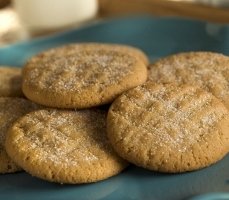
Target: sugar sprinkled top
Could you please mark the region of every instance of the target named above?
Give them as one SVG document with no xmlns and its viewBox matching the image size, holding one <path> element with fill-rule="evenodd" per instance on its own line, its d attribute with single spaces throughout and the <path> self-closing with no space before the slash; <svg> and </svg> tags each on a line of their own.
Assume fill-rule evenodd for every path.
<svg viewBox="0 0 229 200">
<path fill-rule="evenodd" d="M 135 57 L 123 52 L 121 52 L 109 49 L 85 49 L 77 45 L 75 46 L 70 46 L 59 48 L 55 50 L 50 50 L 32 58 L 27 64 L 26 67 L 27 70 L 24 70 L 26 74 L 24 81 L 25 84 L 40 85 L 38 87 L 52 90 L 65 91 L 66 89 L 69 91 L 80 91 L 85 88 L 93 86 L 99 89 L 101 89 L 110 85 L 116 84 L 124 78 L 124 77 L 133 73 L 135 65 L 137 61 Z"/>
<path fill-rule="evenodd" d="M 136 134 L 134 138 L 131 139 L 132 144 L 136 140 L 136 144 L 143 138 L 148 138 L 148 141 L 152 141 L 152 145 L 151 148 L 165 147 L 167 148 L 176 149 L 180 152 L 184 152 L 191 146 L 207 137 L 218 123 L 228 114 L 227 109 L 216 99 L 211 94 L 190 86 L 184 86 L 180 88 L 173 85 L 154 85 L 153 87 L 151 82 L 142 86 L 139 86 L 131 91 L 121 96 L 118 104 L 120 109 L 115 108 L 114 112 L 128 123 L 130 127 L 141 134 Z"/>
<path fill-rule="evenodd" d="M 198 86 L 210 92 L 225 102 L 227 101 L 229 94 L 229 86 L 228 82 L 229 74 L 229 58 L 221 54 L 216 53 L 204 52 L 192 52 L 190 53 L 182 53 L 165 58 L 162 59 L 155 63 L 150 66 L 149 75 L 149 79 L 155 81 L 159 83 L 175 83 L 182 84 L 184 83 Z"/>
<path fill-rule="evenodd" d="M 97 160 L 106 158 L 112 151 L 110 147 L 105 133 L 106 131 L 105 124 L 106 114 L 104 111 L 96 110 L 68 111 L 60 110 L 40 110 L 24 117 L 24 118 L 18 125 L 23 133 L 17 140 L 17 143 L 27 141 L 26 145 L 28 148 L 26 151 L 36 152 L 36 159 L 41 160 L 41 162 L 52 162 L 56 165 L 60 165 L 73 166 L 83 162 L 100 162 Z"/>
</svg>

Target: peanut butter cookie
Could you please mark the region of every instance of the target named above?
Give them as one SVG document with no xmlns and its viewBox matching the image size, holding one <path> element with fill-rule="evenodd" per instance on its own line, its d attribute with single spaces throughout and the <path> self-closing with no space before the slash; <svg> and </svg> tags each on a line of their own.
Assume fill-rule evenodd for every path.
<svg viewBox="0 0 229 200">
<path fill-rule="evenodd" d="M 137 165 L 152 170 L 171 173 L 191 171 L 206 167 L 222 159 L 229 152 L 229 113 L 223 103 L 211 94 L 201 89 L 186 85 L 175 86 L 170 84 L 162 85 L 149 82 L 130 90 L 124 93 L 117 99 L 113 102 L 108 113 L 107 126 L 108 136 L 114 148 L 120 156 Z"/>
<path fill-rule="evenodd" d="M 17 163 L 27 172 L 37 177 L 54 182 L 75 184 L 76 183 L 87 183 L 102 180 L 115 175 L 119 173 L 127 166 L 127 162 L 120 158 L 112 149 L 106 135 L 106 112 L 101 110 L 83 110 L 77 111 L 55 110 L 41 110 L 30 113 L 19 119 L 9 131 L 6 140 L 6 148 L 8 153 L 13 159 Z"/>
<path fill-rule="evenodd" d="M 62 47 L 55 48 L 39 54 L 28 61 L 23 70 L 23 91 L 26 97 L 27 97 L 33 101 L 43 105 L 60 108 L 86 108 L 106 104 L 111 102 L 124 91 L 141 84 L 145 82 L 147 78 L 147 71 L 146 66 L 142 60 L 133 52 L 132 47 L 128 52 L 128 47 L 124 47 L 115 45 L 88 44 L 73 44 Z"/>
</svg>

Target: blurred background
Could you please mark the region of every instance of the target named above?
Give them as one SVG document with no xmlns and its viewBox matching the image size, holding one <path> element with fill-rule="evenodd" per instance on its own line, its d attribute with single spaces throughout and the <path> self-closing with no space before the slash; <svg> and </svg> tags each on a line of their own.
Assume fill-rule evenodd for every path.
<svg viewBox="0 0 229 200">
<path fill-rule="evenodd" d="M 229 0 L 47 0 L 0 0 L 0 47 L 8 45 L 17 42 L 53 34 L 65 31 L 90 24 L 101 20 L 105 20 L 114 17 L 119 17 L 127 15 L 141 15 L 148 14 L 159 17 L 164 16 L 175 16 L 203 20 L 215 23 L 229 23 Z"/>
</svg>

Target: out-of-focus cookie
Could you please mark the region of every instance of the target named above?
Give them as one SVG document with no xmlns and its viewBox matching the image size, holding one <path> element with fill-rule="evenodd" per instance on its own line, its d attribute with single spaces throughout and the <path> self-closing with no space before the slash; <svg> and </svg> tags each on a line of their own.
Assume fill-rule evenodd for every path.
<svg viewBox="0 0 229 200">
<path fill-rule="evenodd" d="M 117 45 L 85 44 L 73 44 L 57 48 L 52 49 L 39 54 L 28 61 L 23 70 L 23 91 L 26 97 L 37 103 L 51 107 L 66 108 L 86 108 L 106 104 L 111 102 L 124 91 L 146 82 L 147 76 L 147 71 L 146 66 L 143 61 L 133 54 L 133 50 L 130 48 L 129 52 L 127 47 L 118 47 Z"/>
<path fill-rule="evenodd" d="M 26 171 L 35 176 L 49 181 L 63 183 L 69 183 L 73 184 L 78 183 L 87 183 L 102 180 L 119 173 L 127 166 L 127 162 L 118 156 L 112 149 L 106 135 L 106 112 L 101 110 L 85 110 L 77 111 L 55 110 L 41 110 L 30 113 L 19 119 L 9 131 L 6 140 L 6 149 L 11 158 Z"/>
<path fill-rule="evenodd" d="M 125 159 L 139 166 L 152 170 L 171 173 L 191 171 L 206 167 L 216 162 L 224 157 L 229 150 L 229 113 L 223 103 L 211 94 L 201 89 L 191 86 L 183 85 L 177 86 L 169 84 L 163 85 L 157 85 L 150 82 L 127 91 L 114 101 L 109 110 L 107 122 L 108 136 L 115 150 Z"/>
<path fill-rule="evenodd" d="M 149 66 L 149 80 L 153 81 L 157 83 L 165 83 L 188 84 L 197 86 L 210 92 L 218 98 L 222 100 L 228 109 L 229 107 L 229 57 L 222 54 L 209 52 L 189 52 L 185 53 L 181 53 L 166 57 L 161 59 L 154 63 Z"/>
<path fill-rule="evenodd" d="M 22 169 L 13 162 L 7 154 L 4 146 L 5 140 L 6 135 L 9 128 L 17 119 L 27 113 L 36 109 L 38 109 L 37 105 L 29 101 L 22 98 L 21 98 L 0 97 L 0 173 L 10 173 L 22 170 Z"/>
<path fill-rule="evenodd" d="M 22 82 L 21 69 L 19 68 L 10 67 L 4 66 L 0 66 L 0 97 L 22 97 L 23 95 L 21 87 L 22 87 Z"/>
</svg>

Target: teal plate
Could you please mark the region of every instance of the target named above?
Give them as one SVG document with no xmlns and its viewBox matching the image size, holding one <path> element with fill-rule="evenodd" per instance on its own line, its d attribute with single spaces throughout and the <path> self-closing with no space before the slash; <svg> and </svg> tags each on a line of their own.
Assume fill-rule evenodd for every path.
<svg viewBox="0 0 229 200">
<path fill-rule="evenodd" d="M 142 199 L 159 200 L 183 200 L 187 199 L 206 200 L 229 199 L 229 156 L 226 156 L 223 160 L 207 168 L 193 172 L 178 174 L 164 174 L 146 170 L 133 166 L 131 166 L 119 175 L 98 183 L 79 185 L 63 185 L 46 182 L 31 176 L 25 172 L 6 175 L 0 175 L 0 200 L 12 199 L 23 200 L 48 200 L 69 199 L 86 200 L 97 199 L 116 200 L 120 199 L 127 200 L 138 200 Z M 39 39 L 0 48 L 0 65 L 5 65 L 22 66 L 28 58 L 42 50 L 52 47 L 74 42 L 100 42 L 119 43 L 131 45 L 141 48 L 147 53 L 152 61 L 161 57 L 178 52 L 204 50 L 224 53 L 229 55 L 229 27 L 217 24 L 212 24 L 205 22 L 188 20 L 173 18 L 155 18 L 148 16 L 133 17 L 113 19 L 109 21 L 105 21 L 90 25 L 90 26 L 49 37 Z"/>
</svg>

